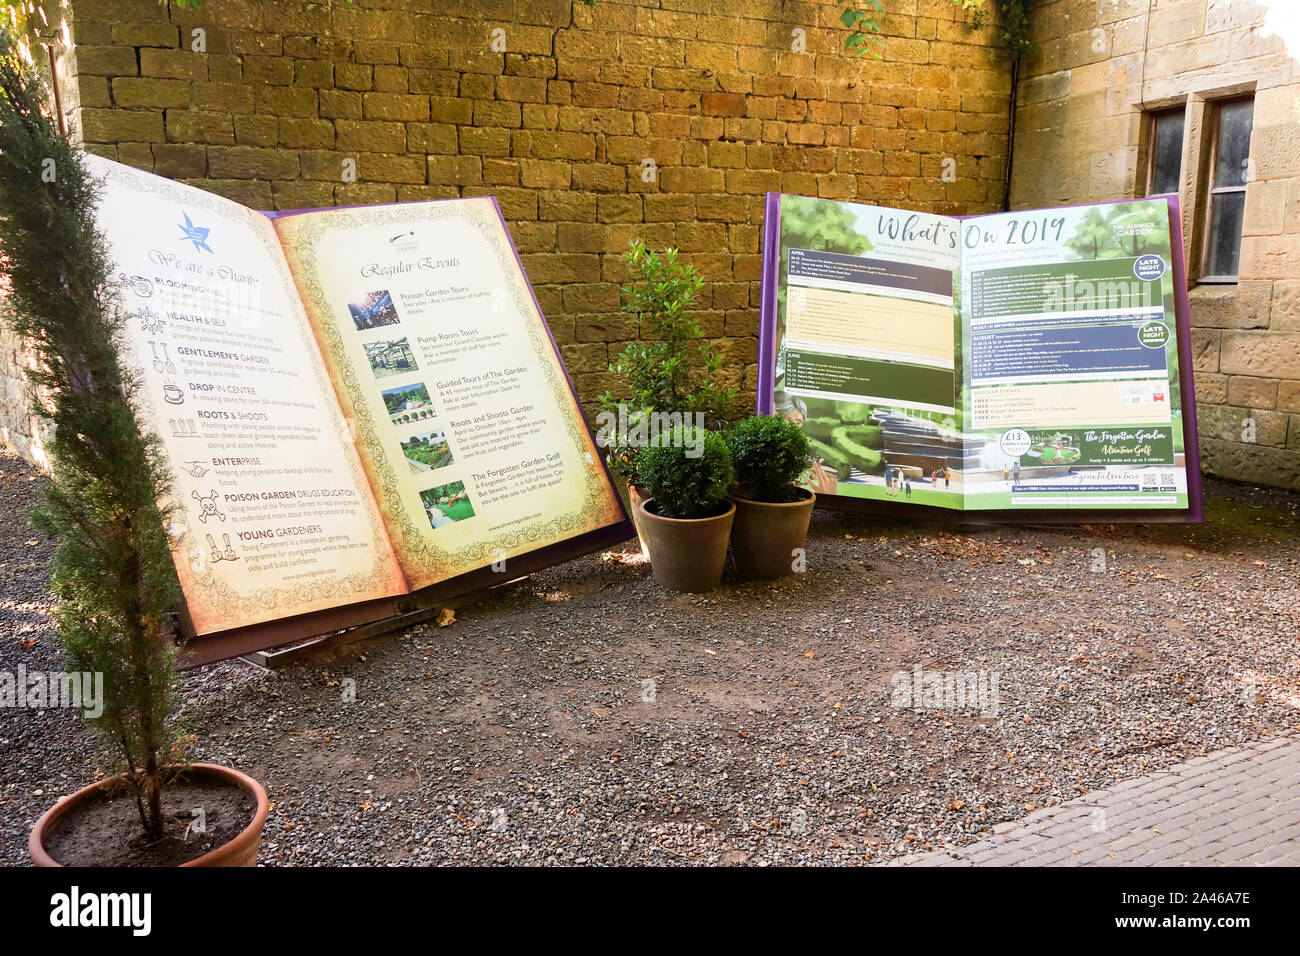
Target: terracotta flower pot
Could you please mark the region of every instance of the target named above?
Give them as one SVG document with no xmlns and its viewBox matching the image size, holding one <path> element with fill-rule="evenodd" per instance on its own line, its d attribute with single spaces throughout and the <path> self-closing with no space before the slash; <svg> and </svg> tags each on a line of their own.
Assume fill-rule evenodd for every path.
<svg viewBox="0 0 1300 956">
<path fill-rule="evenodd" d="M 255 867 L 263 830 L 269 810 L 269 802 L 265 789 L 254 779 L 236 770 L 213 764 L 195 763 L 187 767 L 186 774 L 219 778 L 223 782 L 246 790 L 255 797 L 256 805 L 251 822 L 236 837 L 225 844 L 180 865 L 184 867 Z M 45 835 L 51 833 L 65 814 L 113 783 L 118 778 L 107 778 L 63 798 L 41 816 L 29 836 L 29 854 L 37 867 L 60 867 L 63 866 L 46 852 L 44 844 Z"/>
<path fill-rule="evenodd" d="M 749 579 L 770 580 L 794 573 L 795 560 L 794 551 L 804 546 L 816 495 L 806 489 L 801 489 L 807 498 L 787 503 L 773 503 L 750 500 L 734 494 L 730 496 L 737 510 L 731 533 L 731 546 L 738 573 Z"/>
<path fill-rule="evenodd" d="M 650 552 L 643 526 L 643 520 L 641 514 L 641 505 L 648 497 L 644 489 L 628 481 L 627 488 L 629 498 L 630 510 L 641 548 L 642 554 L 646 559 L 650 561 Z"/>
<path fill-rule="evenodd" d="M 699 519 L 677 519 L 660 516 L 653 511 L 654 499 L 646 499 L 640 506 L 641 520 L 646 541 L 653 556 L 651 564 L 654 579 L 663 586 L 678 591 L 697 593 L 712 590 L 720 582 L 725 564 L 728 539 L 736 511 L 735 506 L 729 502 L 725 511 L 717 516 Z"/>
</svg>

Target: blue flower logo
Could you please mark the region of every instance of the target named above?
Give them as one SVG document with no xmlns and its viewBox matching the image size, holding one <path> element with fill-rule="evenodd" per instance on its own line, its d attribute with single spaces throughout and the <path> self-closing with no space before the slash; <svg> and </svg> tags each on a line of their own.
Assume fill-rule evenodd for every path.
<svg viewBox="0 0 1300 956">
<path fill-rule="evenodd" d="M 210 231 L 209 227 L 200 227 L 193 224 L 188 214 L 184 213 L 184 225 L 178 224 L 182 232 L 181 241 L 189 240 L 194 243 L 195 249 L 210 253 L 214 251 L 209 247 L 206 241 Z"/>
</svg>

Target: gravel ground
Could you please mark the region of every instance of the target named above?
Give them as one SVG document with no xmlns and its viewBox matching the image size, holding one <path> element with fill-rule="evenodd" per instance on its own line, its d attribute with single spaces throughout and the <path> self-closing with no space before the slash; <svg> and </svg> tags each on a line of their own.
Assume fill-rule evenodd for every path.
<svg viewBox="0 0 1300 956">
<path fill-rule="evenodd" d="M 1300 495 L 1210 481 L 1206 526 L 996 527 L 965 532 L 816 513 L 808 542 L 808 573 L 770 584 L 728 582 L 707 597 L 660 590 L 634 549 L 576 560 L 536 575 L 507 594 L 463 611 L 451 627 L 421 626 L 268 674 L 240 661 L 208 666 L 185 676 L 185 695 L 203 730 L 195 756 L 241 768 L 262 780 L 274 802 L 260 858 L 264 864 L 744 864 L 863 863 L 980 839 L 994 824 L 1185 759 L 1300 725 L 1299 578 Z M 70 712 L 0 709 L 0 863 L 25 863 L 27 833 L 41 811 L 98 771 L 90 740 Z M 0 607 L 0 669 L 58 669 L 61 654 L 48 622 L 44 572 L 51 545 L 34 537 L 21 518 L 39 479 L 10 455 L 0 459 L 0 548 L 5 584 Z M 891 706 L 892 676 L 916 668 L 944 672 L 986 671 L 998 677 L 997 712 Z M 355 681 L 355 703 L 342 700 L 347 680 Z"/>
</svg>

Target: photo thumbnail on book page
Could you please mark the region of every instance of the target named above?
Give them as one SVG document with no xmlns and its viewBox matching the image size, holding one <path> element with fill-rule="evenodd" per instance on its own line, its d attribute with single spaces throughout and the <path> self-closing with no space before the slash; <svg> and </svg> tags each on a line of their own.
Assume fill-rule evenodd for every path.
<svg viewBox="0 0 1300 956">
<path fill-rule="evenodd" d="M 315 328 L 345 412 L 355 423 L 355 439 L 389 529 L 394 550 L 413 590 L 621 521 L 621 508 L 493 199 L 472 198 L 287 214 L 274 220 L 302 298 Z"/>
<path fill-rule="evenodd" d="M 1187 509 L 1188 497 L 1169 206 L 1162 198 L 982 216 L 963 221 L 960 310 L 967 328 L 962 403 L 973 463 L 965 477 L 966 507 L 974 509 L 1018 509 L 1088 507 L 1123 509 Z"/>
<path fill-rule="evenodd" d="M 107 240 L 126 318 L 124 363 L 141 375 L 140 414 L 162 440 L 173 477 L 176 512 L 168 532 L 189 615 L 198 635 L 400 593 L 406 588 L 355 449 L 341 439 L 344 421 L 273 229 L 263 216 L 213 194 L 87 154 L 85 164 L 103 182 L 96 220 Z"/>
<path fill-rule="evenodd" d="M 959 338 L 953 298 L 954 278 L 959 263 L 958 220 L 930 214 L 816 198 L 780 194 L 773 412 L 802 425 L 814 449 L 807 483 L 816 493 L 961 508 L 961 466 L 964 447 L 956 402 L 959 381 L 955 345 Z"/>
</svg>

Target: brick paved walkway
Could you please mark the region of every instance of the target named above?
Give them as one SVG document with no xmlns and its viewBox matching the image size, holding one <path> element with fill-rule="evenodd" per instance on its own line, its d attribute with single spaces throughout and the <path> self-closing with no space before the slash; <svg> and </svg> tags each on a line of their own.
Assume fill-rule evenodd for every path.
<svg viewBox="0 0 1300 956">
<path fill-rule="evenodd" d="M 993 836 L 970 845 L 896 859 L 888 865 L 928 866 L 1013 865 L 1175 866 L 1200 865 L 1300 865 L 1300 734 L 1290 733 L 1247 746 L 1227 749 L 1032 813 L 1020 820 L 996 825 Z"/>
</svg>

